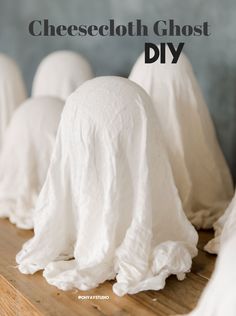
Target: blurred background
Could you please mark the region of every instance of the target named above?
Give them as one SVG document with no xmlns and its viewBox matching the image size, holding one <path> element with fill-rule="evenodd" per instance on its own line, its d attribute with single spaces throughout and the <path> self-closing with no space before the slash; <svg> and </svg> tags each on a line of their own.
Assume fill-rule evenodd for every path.
<svg viewBox="0 0 236 316">
<path fill-rule="evenodd" d="M 172 38 L 168 40 L 175 43 L 182 41 L 186 42 L 185 51 L 192 64 L 213 118 L 221 145 L 236 180 L 236 47 L 236 0 L 193 0 L 189 1 L 183 0 L 54 0 L 0 0 L 0 51 L 15 59 L 21 67 L 29 93 L 35 71 L 42 58 L 52 51 L 64 49 L 69 49 L 77 51 L 84 55 L 90 62 L 96 75 L 117 75 L 128 76 L 132 66 L 137 58 L 144 48 L 144 42 L 150 41 L 156 43 L 165 42 L 167 38 L 159 38 L 154 35 L 149 37 L 126 37 L 122 38 L 96 37 L 32 37 L 28 32 L 28 23 L 35 19 L 47 19 L 54 24 L 106 24 L 109 19 L 114 18 L 117 23 L 125 24 L 129 21 L 141 18 L 143 23 L 152 26 L 157 19 L 174 19 L 177 24 L 199 24 L 206 20 L 210 23 L 212 35 L 208 37 Z"/>
</svg>

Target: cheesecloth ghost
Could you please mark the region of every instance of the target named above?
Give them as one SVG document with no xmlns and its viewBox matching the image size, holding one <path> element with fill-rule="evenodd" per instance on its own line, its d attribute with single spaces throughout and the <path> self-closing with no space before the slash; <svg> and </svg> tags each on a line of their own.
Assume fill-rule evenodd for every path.
<svg viewBox="0 0 236 316">
<path fill-rule="evenodd" d="M 37 70 L 33 81 L 32 92 L 32 96 L 51 96 L 58 97 L 64 100 L 81 85 L 85 81 L 92 78 L 93 76 L 91 68 L 87 60 L 83 57 L 77 53 L 70 51 L 57 51 L 50 54 L 42 60 Z"/>
<path fill-rule="evenodd" d="M 0 217 L 8 217 L 12 223 L 16 224 L 19 228 L 28 229 L 33 228 L 32 217 L 36 199 L 45 180 L 47 171 L 49 164 L 53 146 L 55 141 L 57 129 L 63 107 L 63 101 L 52 97 L 39 97 L 27 100 L 17 108 L 6 131 L 1 153 L 0 158 Z"/>
<path fill-rule="evenodd" d="M 176 185 L 178 189 L 186 214 L 193 224 L 198 228 L 210 228 L 216 220 L 220 217 L 227 206 L 233 195 L 233 188 L 232 181 L 229 170 L 218 143 L 213 124 L 206 105 L 188 59 L 182 53 L 177 64 L 171 64 L 172 58 L 169 49 L 166 53 L 166 64 L 162 64 L 158 61 L 152 64 L 145 64 L 143 53 L 138 59 L 132 70 L 129 78 L 142 86 L 151 97 L 153 101 L 165 142 L 171 165 Z"/>
<path fill-rule="evenodd" d="M 158 290 L 164 287 L 166 278 L 171 274 L 176 274 L 181 280 L 191 267 L 192 257 L 196 255 L 197 233 L 185 215 L 173 179 L 169 163 L 161 143 L 161 136 L 158 130 L 150 99 L 143 89 L 127 79 L 116 77 L 101 77 L 86 82 L 68 98 L 62 117 L 46 181 L 43 187 L 36 205 L 34 221 L 35 229 L 35 236 L 25 244 L 16 259 L 22 273 L 30 274 L 44 268 L 44 276 L 50 284 L 64 290 L 75 288 L 86 290 L 96 287 L 105 280 L 117 278 L 112 290 L 118 295 L 152 289 Z"/>
<path fill-rule="evenodd" d="M 26 91 L 22 76 L 20 70 L 15 62 L 8 57 L 0 53 L 0 147 L 1 149 L 4 134 L 7 126 L 14 111 L 18 105 L 26 99 Z"/>
<path fill-rule="evenodd" d="M 236 246 L 236 221 L 234 217 L 234 230 L 232 230 L 230 235 L 228 235 L 221 247 L 219 252 L 219 256 L 216 263 L 216 267 L 211 279 L 205 289 L 195 310 L 190 313 L 189 316 L 236 316 L 236 269 L 235 271 L 236 263 L 236 254 L 235 250 Z"/>
</svg>

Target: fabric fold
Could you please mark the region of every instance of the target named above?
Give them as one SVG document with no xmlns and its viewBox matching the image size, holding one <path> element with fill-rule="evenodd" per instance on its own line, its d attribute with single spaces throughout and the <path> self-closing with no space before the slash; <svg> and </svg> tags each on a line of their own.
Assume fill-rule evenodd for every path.
<svg viewBox="0 0 236 316">
<path fill-rule="evenodd" d="M 29 274 L 44 269 L 43 275 L 49 283 L 63 290 L 75 288 L 87 290 L 95 287 L 106 280 L 116 278 L 113 290 L 119 296 L 148 289 L 160 289 L 164 287 L 166 278 L 171 274 L 176 274 L 180 280 L 190 270 L 192 259 L 197 253 L 196 245 L 198 238 L 195 230 L 184 214 L 178 192 L 175 186 L 169 161 L 162 143 L 162 137 L 157 125 L 151 101 L 143 89 L 127 79 L 116 77 L 101 77 L 86 82 L 68 98 L 62 116 L 51 162 L 45 183 L 36 204 L 34 221 L 35 236 L 25 244 L 16 258 L 20 272 Z"/>
<path fill-rule="evenodd" d="M 6 217 L 19 228 L 26 229 L 33 229 L 33 211 L 38 195 L 45 180 L 56 136 L 62 110 L 64 105 L 62 100 L 51 97 L 30 98 L 17 108 L 7 129 L 0 157 L 0 217 Z"/>
<path fill-rule="evenodd" d="M 234 197 L 225 212 L 214 224 L 215 235 L 213 239 L 209 241 L 205 247 L 203 248 L 208 252 L 214 254 L 218 254 L 219 251 L 221 247 L 221 244 L 224 244 L 229 237 L 234 234 L 234 232 L 236 228 L 236 192 L 234 196 Z"/>
<path fill-rule="evenodd" d="M 26 88 L 22 76 L 21 72 L 17 64 L 11 59 L 7 56 L 0 54 L 0 147 L 1 149 L 6 129 L 15 110 L 27 97 Z"/>
<path fill-rule="evenodd" d="M 164 142 L 168 155 L 177 187 L 187 216 L 196 228 L 211 228 L 213 224 L 222 214 L 224 210 L 228 205 L 233 195 L 233 186 L 231 176 L 226 162 L 218 143 L 212 120 L 189 61 L 185 55 L 181 54 L 177 64 L 171 64 L 172 57 L 169 48 L 166 52 L 166 63 L 162 64 L 158 61 L 152 64 L 145 64 L 144 59 L 144 53 L 139 57 L 130 74 L 129 79 L 139 84 L 151 96 L 154 106 L 157 119 L 164 137 Z"/>
<path fill-rule="evenodd" d="M 84 82 L 92 78 L 93 74 L 91 67 L 89 63 L 84 57 L 77 53 L 72 51 L 57 51 L 50 54 L 44 58 L 41 62 L 38 67 L 33 81 L 32 90 L 32 97 L 45 96 L 50 96 L 57 97 L 65 101 L 69 95 L 73 92 Z"/>
</svg>

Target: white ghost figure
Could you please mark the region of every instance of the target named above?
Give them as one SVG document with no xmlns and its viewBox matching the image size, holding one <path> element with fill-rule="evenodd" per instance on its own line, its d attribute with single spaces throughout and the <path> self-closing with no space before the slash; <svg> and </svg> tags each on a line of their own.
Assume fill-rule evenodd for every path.
<svg viewBox="0 0 236 316">
<path fill-rule="evenodd" d="M 181 55 L 177 64 L 171 64 L 172 59 L 169 49 L 166 53 L 166 63 L 161 65 L 159 61 L 152 64 L 144 64 L 144 53 L 139 57 L 132 70 L 129 79 L 137 83 L 144 88 L 151 97 L 154 104 L 155 110 L 164 138 L 174 177 L 186 214 L 193 224 L 198 228 L 208 228 L 212 227 L 213 223 L 219 218 L 233 196 L 233 188 L 232 179 L 228 167 L 218 143 L 211 118 L 190 64 L 188 60 L 184 54 Z"/>
<path fill-rule="evenodd" d="M 221 245 L 218 258 L 216 263 L 216 267 L 211 279 L 208 284 L 203 293 L 195 310 L 190 313 L 189 316 L 236 316 L 236 251 L 236 214 L 234 214 L 234 228 Z"/>
<path fill-rule="evenodd" d="M 46 181 L 37 201 L 34 220 L 35 226 L 35 236 L 25 244 L 16 259 L 21 273 L 32 274 L 38 270 L 44 269 L 44 276 L 50 284 L 64 290 L 75 288 L 86 290 L 96 287 L 105 280 L 117 278 L 112 290 L 119 296 L 150 289 L 160 290 L 164 287 L 166 278 L 171 274 L 175 274 L 180 280 L 190 270 L 193 256 L 197 254 L 196 245 L 198 237 L 195 230 L 184 214 L 179 196 L 175 186 L 169 162 L 162 145 L 150 98 L 142 88 L 127 79 L 116 77 L 101 77 L 86 82 L 68 98 L 62 117 Z"/>
<path fill-rule="evenodd" d="M 20 70 L 17 65 L 13 60 L 6 56 L 0 53 L 0 147 L 1 147 L 5 131 L 7 126 L 16 107 L 26 99 L 26 90 L 22 76 Z"/>
<path fill-rule="evenodd" d="M 6 131 L 1 153 L 0 158 L 0 217 L 6 217 L 20 228 L 27 229 L 33 228 L 33 224 L 32 217 L 36 199 L 45 180 L 48 167 L 55 140 L 60 117 L 64 104 L 62 100 L 52 97 L 40 97 L 27 100 L 17 108 Z"/>
<path fill-rule="evenodd" d="M 228 238 L 232 235 L 233 235 L 236 230 L 236 192 L 235 195 L 225 212 L 214 224 L 215 236 L 213 239 L 208 242 L 204 249 L 208 252 L 213 254 L 217 254 L 219 251 L 221 244 L 224 244 Z"/>
<path fill-rule="evenodd" d="M 76 52 L 68 51 L 57 51 L 50 54 L 42 60 L 37 70 L 33 81 L 32 92 L 32 96 L 52 96 L 60 98 L 64 100 L 73 92 L 84 82 L 92 78 L 93 74 L 90 65 L 87 60 Z"/>
</svg>

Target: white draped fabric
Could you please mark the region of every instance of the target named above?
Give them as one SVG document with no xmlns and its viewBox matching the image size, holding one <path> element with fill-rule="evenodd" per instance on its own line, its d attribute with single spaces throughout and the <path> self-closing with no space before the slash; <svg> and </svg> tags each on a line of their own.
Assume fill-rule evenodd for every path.
<svg viewBox="0 0 236 316">
<path fill-rule="evenodd" d="M 51 97 L 40 97 L 27 100 L 17 108 L 6 131 L 1 153 L 0 158 L 0 217 L 6 217 L 20 228 L 29 229 L 33 228 L 33 210 L 37 196 L 45 180 L 55 139 L 60 118 L 64 103 L 59 99 Z"/>
<path fill-rule="evenodd" d="M 236 251 L 235 253 L 236 245 L 236 215 L 234 210 L 234 219 L 231 223 L 232 224 L 234 220 L 234 224 L 231 228 L 234 228 L 230 231 L 230 235 L 224 236 L 225 239 L 221 246 L 218 257 L 215 270 L 212 277 L 203 293 L 197 306 L 194 311 L 192 311 L 189 316 L 236 316 L 236 273 L 235 269 L 236 265 Z"/>
<path fill-rule="evenodd" d="M 166 53 L 166 64 L 162 64 L 158 61 L 152 64 L 145 64 L 143 54 L 139 57 L 132 70 L 129 78 L 143 87 L 151 97 L 153 101 L 169 157 L 175 180 L 186 214 L 193 224 L 198 228 L 210 228 L 216 220 L 220 217 L 227 206 L 233 195 L 233 188 L 232 181 L 229 170 L 218 143 L 211 118 L 190 64 L 185 55 L 181 55 L 177 64 L 171 64 L 172 59 L 169 49 Z"/>
<path fill-rule="evenodd" d="M 16 259 L 21 273 L 32 274 L 39 270 L 44 269 L 43 275 L 49 283 L 63 290 L 75 288 L 86 290 L 96 287 L 105 280 L 117 278 L 112 290 L 119 296 L 150 289 L 158 290 L 164 288 L 166 278 L 171 274 L 175 274 L 178 279 L 184 279 L 185 273 L 190 270 L 193 256 L 197 254 L 196 244 L 198 239 L 196 231 L 185 216 L 172 175 L 170 164 L 162 144 L 162 137 L 157 125 L 151 101 L 145 91 L 127 79 L 116 77 L 101 77 L 89 81 L 84 84 L 69 97 L 63 112 L 48 174 L 36 205 L 34 221 L 35 236 L 25 244 Z"/>
<path fill-rule="evenodd" d="M 205 247 L 205 250 L 213 254 L 217 254 L 219 251 L 221 244 L 224 244 L 228 238 L 232 235 L 233 235 L 236 230 L 236 192 L 235 195 L 225 212 L 214 225 L 215 233 L 215 237 L 211 240 L 208 243 Z"/>
<path fill-rule="evenodd" d="M 1 148 L 4 135 L 6 129 L 8 125 L 14 111 L 20 104 L 22 102 L 26 99 L 26 91 L 23 79 L 20 70 L 17 65 L 13 60 L 6 56 L 0 53 L 0 148 Z"/>
<path fill-rule="evenodd" d="M 70 51 L 57 51 L 50 54 L 42 60 L 38 68 L 33 81 L 32 92 L 32 96 L 52 96 L 60 98 L 64 100 L 73 92 L 84 82 L 92 78 L 93 74 L 90 65 L 86 59 L 77 53 Z"/>
</svg>

